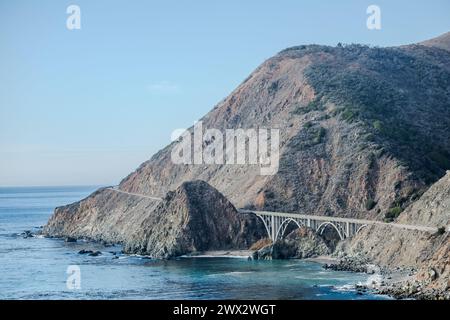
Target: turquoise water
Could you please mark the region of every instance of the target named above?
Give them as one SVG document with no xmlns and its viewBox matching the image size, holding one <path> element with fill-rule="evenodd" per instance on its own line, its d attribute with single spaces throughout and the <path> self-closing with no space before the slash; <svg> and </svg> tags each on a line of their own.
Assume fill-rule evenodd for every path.
<svg viewBox="0 0 450 320">
<path fill-rule="evenodd" d="M 294 260 L 274 261 L 250 261 L 238 258 L 183 258 L 167 261 L 155 261 L 144 257 L 123 255 L 120 246 L 106 247 L 99 244 L 85 242 L 67 243 L 61 240 L 34 237 L 25 239 L 19 234 L 26 230 L 35 230 L 46 223 L 54 207 L 76 201 L 90 194 L 97 187 L 35 187 L 33 188 L 0 188 L 0 299 L 379 299 L 383 297 L 367 294 L 358 294 L 352 287 L 357 283 L 365 283 L 368 279 L 368 275 L 324 270 L 318 263 Z M 69 265 L 79 266 L 80 274 L 80 289 L 68 289 L 66 282 L 68 278 L 67 269 Z M 98 250 L 103 254 L 96 257 L 78 254 L 80 249 Z"/>
</svg>

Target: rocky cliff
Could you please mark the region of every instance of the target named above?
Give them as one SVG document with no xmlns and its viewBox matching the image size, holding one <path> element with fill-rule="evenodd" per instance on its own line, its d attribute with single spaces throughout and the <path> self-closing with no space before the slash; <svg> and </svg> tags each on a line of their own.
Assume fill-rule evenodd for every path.
<svg viewBox="0 0 450 320">
<path fill-rule="evenodd" d="M 147 218 L 143 220 L 136 233 L 125 241 L 125 251 L 149 255 L 156 258 L 168 258 L 186 254 L 210 250 L 247 249 L 256 241 L 263 237 L 265 231 L 262 222 L 254 215 L 238 213 L 234 206 L 218 191 L 202 181 L 184 182 L 177 190 L 168 193 L 164 199 Z"/>
<path fill-rule="evenodd" d="M 340 243 L 336 253 L 344 253 L 350 256 L 363 255 L 372 262 L 384 267 L 412 267 L 418 269 L 416 275 L 407 281 L 396 284 L 391 288 L 384 288 L 382 292 L 394 294 L 400 297 L 432 298 L 436 296 L 450 298 L 450 240 L 448 230 L 450 226 L 450 171 L 445 176 L 435 183 L 415 202 L 408 207 L 400 216 L 398 221 L 403 223 L 430 226 L 442 229 L 434 234 L 417 231 L 404 230 L 387 227 L 374 226 L 364 229 L 353 238 Z"/>
<path fill-rule="evenodd" d="M 253 215 L 238 213 L 234 206 L 218 191 L 203 181 L 192 181 L 184 183 L 174 191 L 168 193 L 161 202 L 118 193 L 111 190 L 98 192 L 92 196 L 75 204 L 57 208 L 53 216 L 43 230 L 44 234 L 59 237 L 69 237 L 103 241 L 123 244 L 125 252 L 142 254 L 151 256 L 155 258 L 168 258 L 194 252 L 210 250 L 245 249 L 264 236 L 265 231 L 262 222 Z M 104 202 L 105 206 L 100 211 L 96 206 L 92 206 L 92 200 L 96 203 Z M 115 202 L 125 202 L 127 205 L 116 207 Z"/>
<path fill-rule="evenodd" d="M 427 226 L 448 228 L 450 223 L 450 171 L 447 171 L 446 175 L 435 183 L 421 196 L 419 200 L 415 202 L 404 211 L 399 217 L 398 222 L 406 224 L 415 224 Z"/>
</svg>

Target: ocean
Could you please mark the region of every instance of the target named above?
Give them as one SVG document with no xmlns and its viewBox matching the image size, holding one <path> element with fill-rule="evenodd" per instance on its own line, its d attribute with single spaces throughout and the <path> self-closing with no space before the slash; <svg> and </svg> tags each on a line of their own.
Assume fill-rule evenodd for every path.
<svg viewBox="0 0 450 320">
<path fill-rule="evenodd" d="M 354 288 L 354 284 L 363 284 L 371 281 L 369 275 L 325 270 L 317 262 L 294 260 L 254 261 L 241 258 L 181 258 L 167 261 L 155 260 L 146 257 L 121 254 L 121 246 L 106 247 L 97 243 L 81 241 L 74 243 L 67 243 L 60 239 L 50 239 L 42 237 L 24 238 L 22 234 L 25 230 L 36 231 L 47 222 L 55 207 L 77 201 L 87 196 L 97 188 L 93 186 L 86 187 L 30 187 L 0 188 L 0 299 L 387 299 L 370 293 L 358 293 Z M 78 253 L 81 249 L 101 251 L 102 255 L 92 256 Z"/>
</svg>

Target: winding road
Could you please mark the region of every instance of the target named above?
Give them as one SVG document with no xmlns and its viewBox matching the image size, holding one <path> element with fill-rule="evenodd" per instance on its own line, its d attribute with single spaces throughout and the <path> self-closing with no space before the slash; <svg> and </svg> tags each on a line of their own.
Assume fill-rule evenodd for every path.
<svg viewBox="0 0 450 320">
<path fill-rule="evenodd" d="M 387 223 L 382 221 L 361 219 L 333 217 L 328 216 L 308 215 L 294 213 L 259 211 L 238 209 L 239 212 L 244 213 L 252 213 L 261 217 L 272 217 L 287 220 L 293 220 L 298 221 L 303 220 L 307 221 L 309 220 L 318 221 L 324 223 L 328 223 L 336 225 L 341 224 L 352 224 L 360 226 L 373 225 L 385 226 L 402 229 L 419 231 L 432 233 L 437 232 L 438 229 L 434 227 L 415 225 L 411 225 L 395 223 Z M 162 201 L 162 197 L 158 197 L 128 192 L 121 190 L 116 186 L 106 188 L 106 189 L 131 196 L 143 198 L 158 201 Z"/>
</svg>

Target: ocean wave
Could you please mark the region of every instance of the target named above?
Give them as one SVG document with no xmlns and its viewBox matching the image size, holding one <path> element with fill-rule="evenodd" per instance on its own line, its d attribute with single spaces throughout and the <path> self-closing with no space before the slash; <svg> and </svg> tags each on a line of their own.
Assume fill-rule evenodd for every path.
<svg viewBox="0 0 450 320">
<path fill-rule="evenodd" d="M 334 286 L 333 289 L 335 291 L 341 291 L 339 292 L 346 291 L 354 291 L 355 289 L 355 284 L 346 284 L 342 285 Z"/>
<path fill-rule="evenodd" d="M 382 282 L 383 278 L 384 277 L 380 274 L 372 274 L 374 275 L 370 275 L 364 283 L 358 283 L 359 285 L 370 286 L 368 287 L 375 285 L 375 284 L 379 284 Z"/>
<path fill-rule="evenodd" d="M 223 275 L 231 275 L 235 276 L 244 275 L 248 274 L 255 273 L 255 271 L 234 271 L 230 272 L 223 273 L 225 274 Z"/>
</svg>

